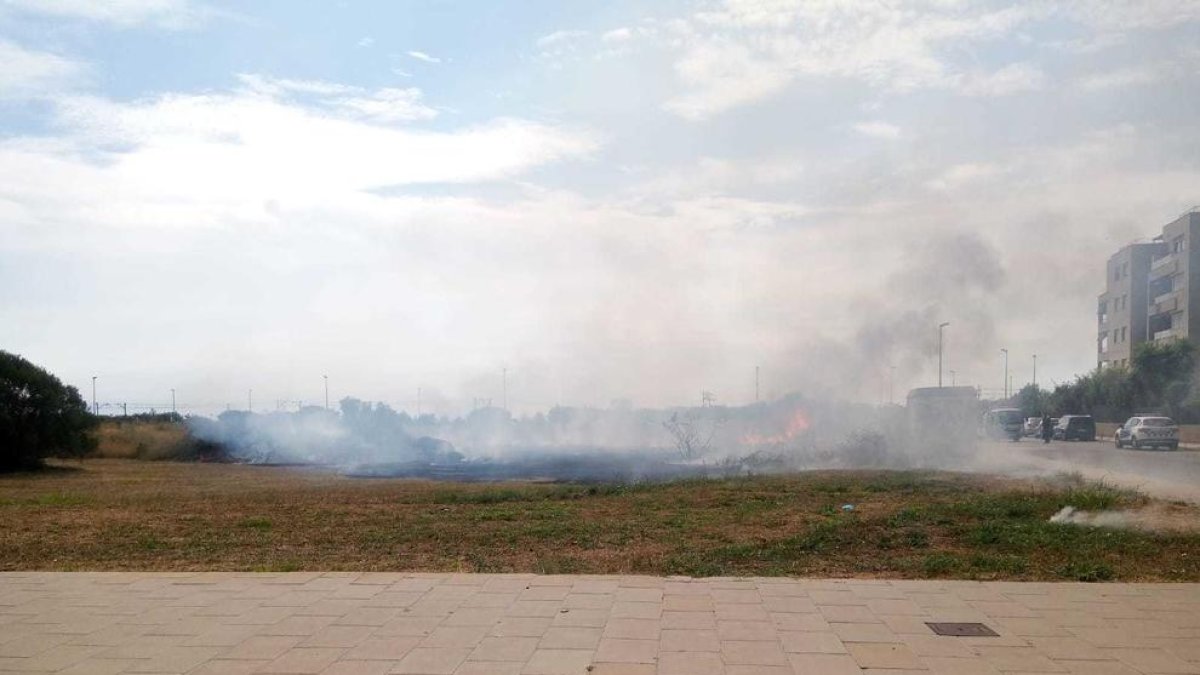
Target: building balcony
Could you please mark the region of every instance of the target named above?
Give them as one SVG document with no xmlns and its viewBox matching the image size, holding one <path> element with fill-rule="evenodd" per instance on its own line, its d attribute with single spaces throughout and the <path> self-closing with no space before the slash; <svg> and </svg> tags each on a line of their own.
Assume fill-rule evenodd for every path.
<svg viewBox="0 0 1200 675">
<path fill-rule="evenodd" d="M 1151 264 L 1149 275 L 1150 281 L 1174 274 L 1178 271 L 1178 257 L 1174 254 L 1170 254 L 1154 260 Z"/>
<path fill-rule="evenodd" d="M 1182 336 L 1180 332 L 1174 329 L 1169 329 L 1153 333 L 1153 341 L 1164 341 L 1174 339 Z"/>
<path fill-rule="evenodd" d="M 1151 304 L 1149 314 L 1155 315 L 1179 311 L 1179 297 L 1177 292 L 1171 292 L 1156 297 Z"/>
</svg>

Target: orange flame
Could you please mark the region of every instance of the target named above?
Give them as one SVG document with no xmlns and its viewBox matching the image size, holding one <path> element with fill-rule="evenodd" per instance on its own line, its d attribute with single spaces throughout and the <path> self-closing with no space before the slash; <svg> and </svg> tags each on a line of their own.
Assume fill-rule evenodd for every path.
<svg viewBox="0 0 1200 675">
<path fill-rule="evenodd" d="M 772 435 L 746 434 L 740 441 L 745 445 L 779 445 L 787 443 L 810 428 L 810 422 L 804 411 L 798 409 L 790 417 L 782 433 Z"/>
</svg>

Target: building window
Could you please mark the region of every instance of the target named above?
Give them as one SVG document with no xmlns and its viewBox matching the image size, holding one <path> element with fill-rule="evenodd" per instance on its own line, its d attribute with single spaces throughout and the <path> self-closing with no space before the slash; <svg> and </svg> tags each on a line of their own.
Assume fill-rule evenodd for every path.
<svg viewBox="0 0 1200 675">
<path fill-rule="evenodd" d="M 1121 330 L 1121 341 L 1123 342 L 1127 342 L 1127 327 L 1122 327 Z"/>
<path fill-rule="evenodd" d="M 1127 278 L 1128 276 L 1128 263 L 1126 262 L 1127 263 L 1122 263 L 1121 270 L 1121 276 Z"/>
<path fill-rule="evenodd" d="M 1101 334 L 1099 344 L 1099 349 L 1101 353 L 1106 353 L 1108 350 L 1109 337 L 1107 331 Z"/>
<path fill-rule="evenodd" d="M 1173 253 L 1179 253 L 1185 249 L 1184 238 L 1183 236 L 1179 236 L 1172 240 L 1172 244 L 1171 249 Z"/>
</svg>

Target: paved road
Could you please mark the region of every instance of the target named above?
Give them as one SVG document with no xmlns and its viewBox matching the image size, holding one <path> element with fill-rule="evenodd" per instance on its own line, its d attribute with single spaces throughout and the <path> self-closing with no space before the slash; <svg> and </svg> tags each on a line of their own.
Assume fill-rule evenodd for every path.
<svg viewBox="0 0 1200 675">
<path fill-rule="evenodd" d="M 338 573 L 247 574 L 55 573 L 0 573 L 0 672 L 111 675 L 122 673 L 223 674 L 269 673 L 475 675 L 846 675 L 1071 673 L 1129 675 L 1200 672 L 1200 584 L 1077 584 L 946 581 L 827 580 Z M 938 637 L 926 622 L 982 622 L 999 634 L 993 637 Z"/>
<path fill-rule="evenodd" d="M 1030 473 L 1076 471 L 1091 479 L 1101 479 L 1124 486 L 1133 487 L 1164 498 L 1186 500 L 1200 503 L 1200 451 L 1179 450 L 1171 451 L 1117 449 L 1111 441 L 1085 442 L 1067 442 L 1057 441 L 1046 444 L 1034 439 L 1023 439 L 1020 443 L 988 442 L 981 446 L 983 468 L 993 465 L 1003 470 L 1010 461 L 1016 471 Z"/>
</svg>

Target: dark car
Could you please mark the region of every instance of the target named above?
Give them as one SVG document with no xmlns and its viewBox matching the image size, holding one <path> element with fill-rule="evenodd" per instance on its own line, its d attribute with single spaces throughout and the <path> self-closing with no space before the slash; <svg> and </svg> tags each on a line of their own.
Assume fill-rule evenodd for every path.
<svg viewBox="0 0 1200 675">
<path fill-rule="evenodd" d="M 1089 415 L 1065 415 L 1060 417 L 1054 428 L 1053 437 L 1057 440 L 1063 440 L 1096 441 L 1096 429 L 1093 417 Z"/>
</svg>

